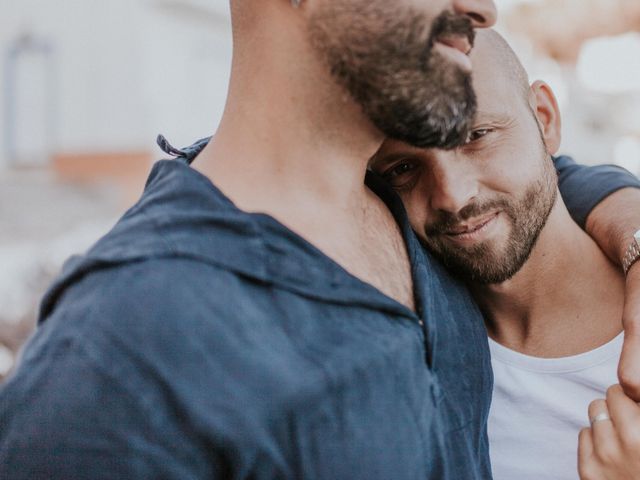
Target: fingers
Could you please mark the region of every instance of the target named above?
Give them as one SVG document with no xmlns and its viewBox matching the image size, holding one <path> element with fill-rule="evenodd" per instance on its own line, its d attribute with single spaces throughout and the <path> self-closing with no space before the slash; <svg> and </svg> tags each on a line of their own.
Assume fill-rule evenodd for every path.
<svg viewBox="0 0 640 480">
<path fill-rule="evenodd" d="M 600 430 L 603 425 L 608 427 L 613 425 L 610 417 L 606 400 L 602 399 L 598 399 L 593 401 L 589 404 L 588 411 L 589 420 L 591 425 L 592 430 L 593 429 L 599 428 Z"/>
<path fill-rule="evenodd" d="M 618 369 L 618 377 L 621 385 L 627 395 L 636 402 L 640 402 L 640 334 L 635 333 L 640 331 L 640 325 L 636 326 L 635 323 L 640 323 L 640 313 L 636 314 L 635 318 L 631 319 L 626 312 L 624 322 L 625 328 L 624 341 Z M 625 306 L 625 312 L 627 311 Z"/>
<path fill-rule="evenodd" d="M 578 451 L 578 469 L 581 480 L 591 480 L 609 478 L 614 479 L 640 479 L 640 407 L 632 400 L 626 396 L 620 385 L 614 385 L 607 390 L 607 397 L 606 401 L 602 399 L 594 400 L 589 406 L 588 411 L 591 427 L 580 431 Z"/>
<path fill-rule="evenodd" d="M 593 440 L 592 442 L 591 432 L 589 428 L 585 428 L 580 431 L 579 435 L 578 454 L 578 459 L 579 463 L 585 463 L 593 454 Z"/>
<path fill-rule="evenodd" d="M 640 423 L 640 406 L 627 396 L 620 385 L 612 385 L 607 391 L 606 406 L 613 422 L 617 429 L 623 429 L 628 426 L 635 426 L 636 423 Z"/>
<path fill-rule="evenodd" d="M 628 396 L 635 401 L 640 401 L 640 262 L 636 262 L 629 270 L 627 276 L 625 290 L 625 301 L 623 315 L 623 326 L 625 331 L 623 348 L 618 369 L 618 376 L 623 389 Z"/>
<path fill-rule="evenodd" d="M 638 404 L 625 395 L 620 385 L 613 385 L 607 391 L 607 398 L 606 403 L 615 428 L 617 437 L 623 449 L 633 452 L 637 455 L 640 450 L 640 408 Z"/>
<path fill-rule="evenodd" d="M 579 432 L 578 451 L 578 472 L 581 480 L 589 480 L 597 478 L 596 465 L 594 458 L 594 449 L 590 428 L 584 428 Z"/>
<path fill-rule="evenodd" d="M 601 456 L 603 450 L 608 450 L 614 443 L 617 444 L 616 439 L 616 434 L 613 423 L 609 414 L 606 401 L 602 399 L 592 401 L 588 409 L 589 418 L 591 425 L 591 434 L 595 452 L 597 456 Z"/>
</svg>

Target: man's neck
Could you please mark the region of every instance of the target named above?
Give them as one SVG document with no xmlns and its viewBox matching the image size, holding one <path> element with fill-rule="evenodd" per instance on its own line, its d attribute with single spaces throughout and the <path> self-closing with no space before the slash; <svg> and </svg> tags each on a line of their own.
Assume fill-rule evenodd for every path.
<svg viewBox="0 0 640 480">
<path fill-rule="evenodd" d="M 290 29 L 274 32 L 256 32 L 235 48 L 229 95 L 222 121 L 214 138 L 194 162 L 194 167 L 204 174 L 242 210 L 268 214 L 307 240 L 351 273 L 412 309 L 413 293 L 408 257 L 399 229 L 390 212 L 383 203 L 364 183 L 368 161 L 382 144 L 383 136 L 366 117 L 359 106 L 331 77 L 328 67 L 319 60 L 307 41 L 303 24 L 299 34 Z M 269 8 L 276 9 L 287 3 L 273 2 Z M 257 29 L 274 22 L 256 22 Z"/>
<path fill-rule="evenodd" d="M 487 285 L 471 285 L 472 290 L 485 315 L 490 336 L 503 345 L 529 355 L 552 358 L 574 355 L 594 349 L 615 337 L 622 329 L 621 321 L 624 298 L 624 278 L 621 271 L 610 262 L 589 236 L 579 228 L 570 217 L 559 195 L 557 201 L 528 261 L 513 278 L 501 284 Z"/>
<path fill-rule="evenodd" d="M 260 31 L 263 24 L 268 25 L 273 22 L 255 22 L 253 34 L 234 47 L 234 57 L 228 98 L 222 120 L 214 138 L 194 163 L 194 167 L 209 177 L 240 208 L 246 211 L 258 211 L 270 214 L 293 228 L 315 214 L 317 219 L 325 212 L 353 212 L 362 208 L 362 203 L 370 194 L 364 185 L 367 162 L 382 142 L 383 136 L 370 122 L 351 98 L 331 77 L 329 70 L 309 44 L 303 24 L 291 23 L 301 28 L 299 33 L 292 27 L 278 31 Z M 275 4 L 271 9 L 265 9 L 263 15 L 282 15 L 281 6 Z"/>
</svg>

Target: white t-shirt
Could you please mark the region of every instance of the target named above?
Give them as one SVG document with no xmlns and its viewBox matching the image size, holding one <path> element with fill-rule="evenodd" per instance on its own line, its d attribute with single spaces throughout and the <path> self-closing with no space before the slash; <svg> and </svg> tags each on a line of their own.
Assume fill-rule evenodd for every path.
<svg viewBox="0 0 640 480">
<path fill-rule="evenodd" d="M 490 340 L 490 345 L 494 375 L 494 388 L 488 428 L 494 480 L 577 480 L 577 448 L 579 431 L 589 425 L 587 410 L 589 403 L 596 398 L 604 398 L 607 388 L 617 382 L 617 367 L 623 340 L 623 333 L 610 342 L 594 350 L 579 355 L 554 359 L 544 359 L 521 354 Z"/>
</svg>

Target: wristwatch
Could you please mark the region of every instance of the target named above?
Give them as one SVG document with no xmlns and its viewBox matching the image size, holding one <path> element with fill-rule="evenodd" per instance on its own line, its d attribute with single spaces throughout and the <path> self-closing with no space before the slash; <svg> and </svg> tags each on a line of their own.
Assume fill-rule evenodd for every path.
<svg viewBox="0 0 640 480">
<path fill-rule="evenodd" d="M 627 274 L 630 268 L 634 263 L 640 259 L 640 229 L 634 233 L 633 239 L 631 243 L 628 247 L 623 258 L 622 263 L 623 270 L 625 275 Z"/>
</svg>

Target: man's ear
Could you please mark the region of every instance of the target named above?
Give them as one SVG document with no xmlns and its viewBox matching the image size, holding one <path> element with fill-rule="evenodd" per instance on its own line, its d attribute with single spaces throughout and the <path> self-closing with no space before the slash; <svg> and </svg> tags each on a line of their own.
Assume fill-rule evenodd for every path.
<svg viewBox="0 0 640 480">
<path fill-rule="evenodd" d="M 542 81 L 538 80 L 533 83 L 530 88 L 529 103 L 534 113 L 547 147 L 547 153 L 553 155 L 559 150 L 561 141 L 561 116 L 556 98 L 552 90 L 549 85 Z"/>
</svg>

